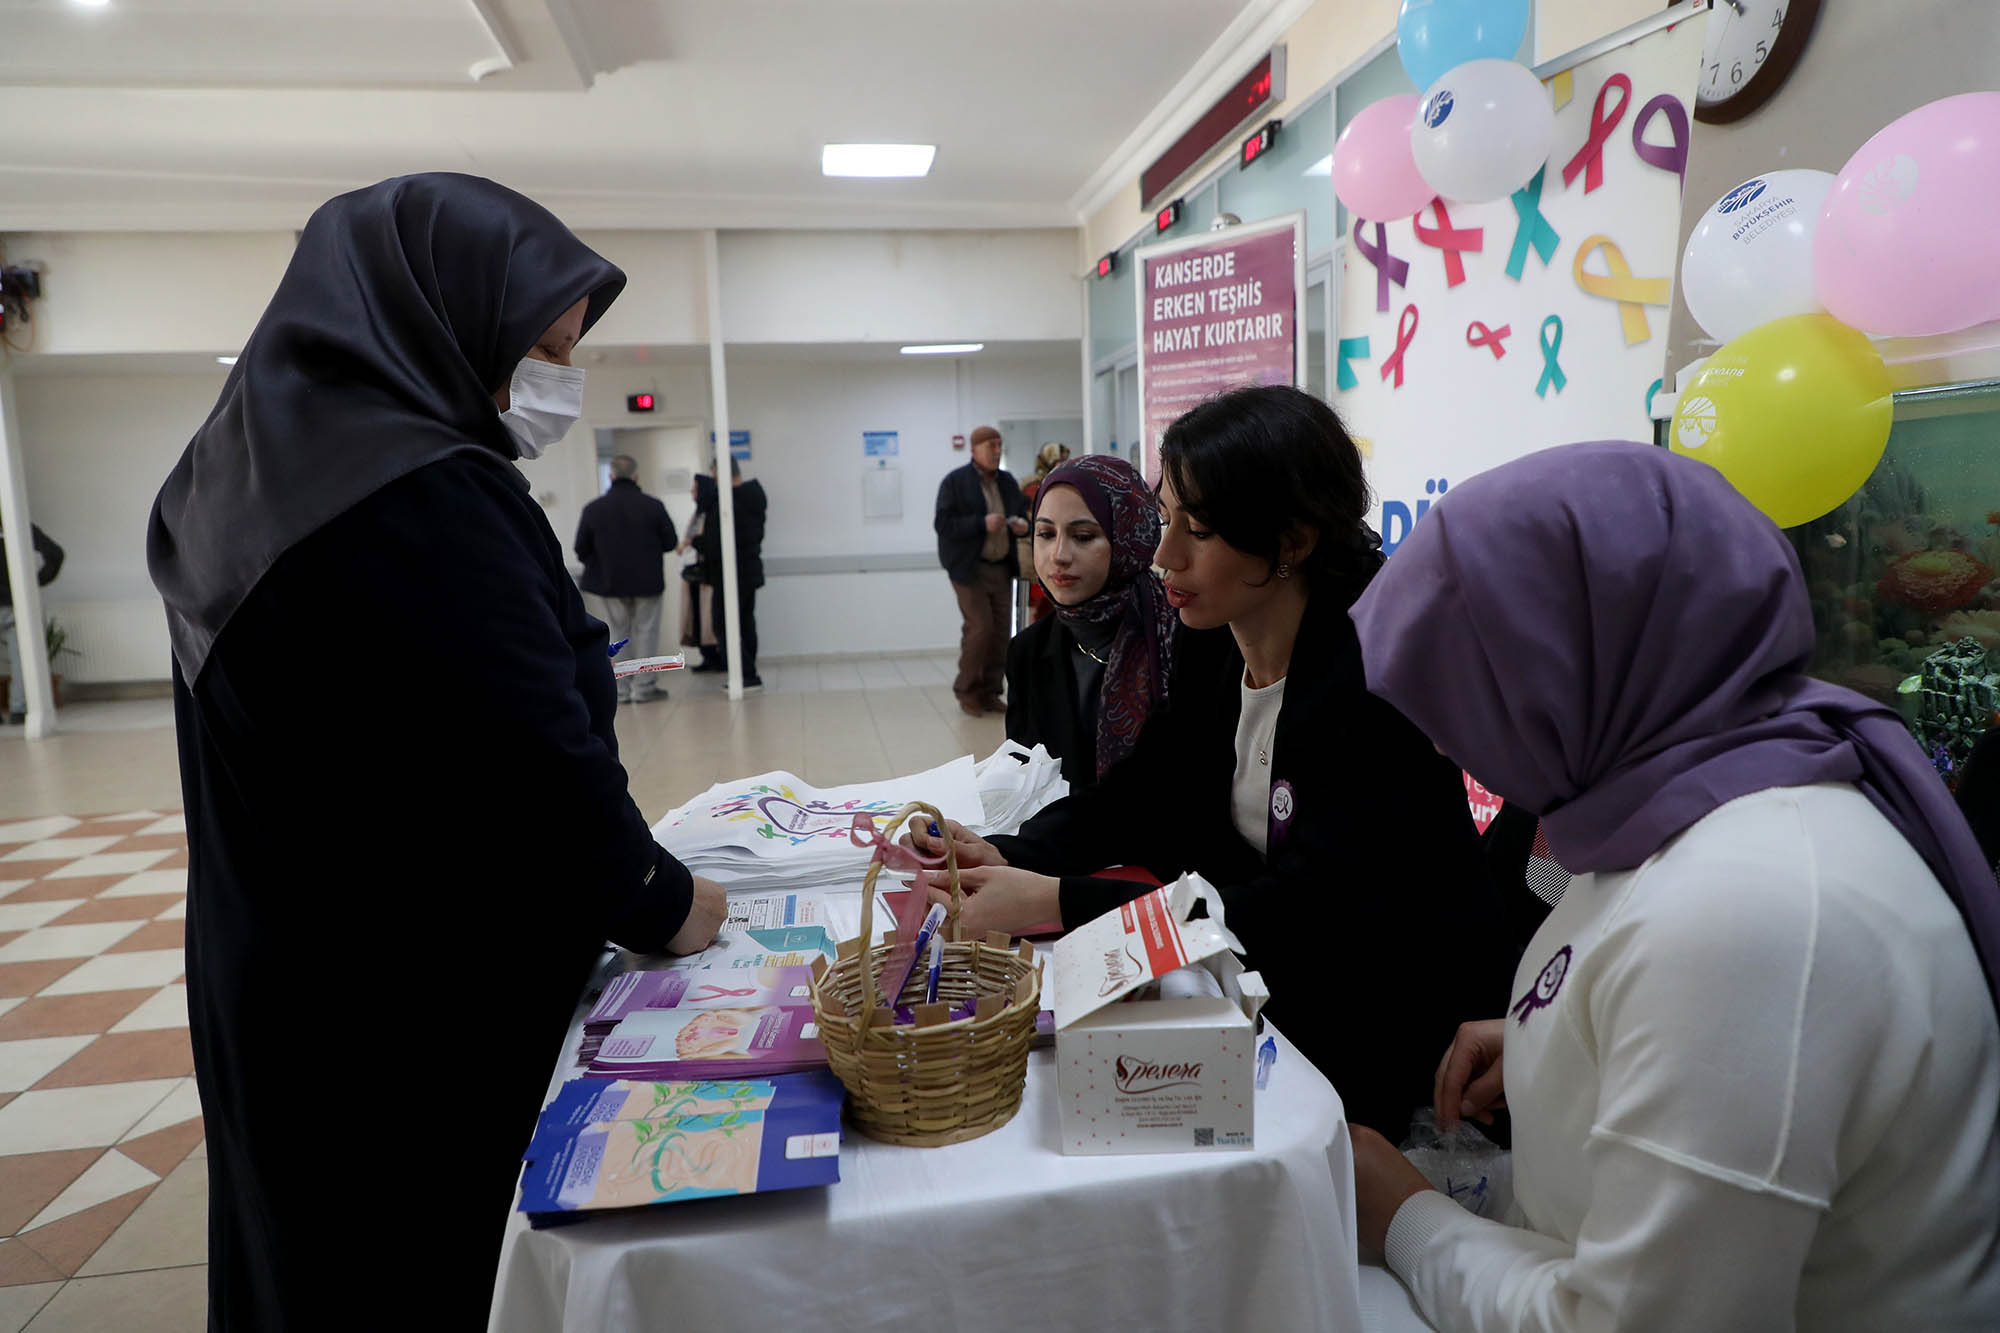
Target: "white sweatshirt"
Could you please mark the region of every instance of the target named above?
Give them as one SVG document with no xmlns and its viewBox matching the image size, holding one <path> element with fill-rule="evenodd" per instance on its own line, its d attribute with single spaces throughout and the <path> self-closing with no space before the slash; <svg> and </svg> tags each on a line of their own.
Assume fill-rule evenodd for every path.
<svg viewBox="0 0 2000 1333">
<path fill-rule="evenodd" d="M 1851 785 L 1830 784 L 1759 792 L 1714 811 L 1631 872 L 1578 876 L 1528 948 L 1506 1020 L 1505 1088 L 1513 1116 L 1517 1228 L 1478 1219 L 1435 1191 L 1413 1196 L 1394 1217 L 1386 1256 L 1439 1330 L 1656 1330 L 1691 1333 L 2000 1330 L 2000 1026 L 1963 922 L 1934 876 L 1883 816 Z"/>
</svg>

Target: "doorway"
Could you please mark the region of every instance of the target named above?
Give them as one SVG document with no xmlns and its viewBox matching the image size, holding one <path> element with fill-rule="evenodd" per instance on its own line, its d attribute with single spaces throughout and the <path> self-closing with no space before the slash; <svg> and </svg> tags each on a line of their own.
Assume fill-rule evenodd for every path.
<svg viewBox="0 0 2000 1333">
<path fill-rule="evenodd" d="M 694 512 L 692 489 L 695 472 L 703 468 L 707 460 L 706 427 L 690 422 L 642 428 L 603 429 L 597 432 L 599 494 L 610 488 L 610 460 L 620 454 L 632 457 L 638 464 L 638 483 L 642 490 L 663 502 L 681 540 L 685 541 Z M 667 561 L 665 594 L 661 610 L 661 652 L 678 652 L 684 586 L 678 574 L 684 559 L 670 556 Z"/>
</svg>

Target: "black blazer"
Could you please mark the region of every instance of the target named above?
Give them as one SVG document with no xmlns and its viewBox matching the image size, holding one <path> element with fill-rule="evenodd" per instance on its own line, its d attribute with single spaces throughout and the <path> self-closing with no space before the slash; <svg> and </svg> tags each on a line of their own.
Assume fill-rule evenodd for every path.
<svg viewBox="0 0 2000 1333">
<path fill-rule="evenodd" d="M 1430 1102 L 1433 1072 L 1460 1022 L 1503 1013 L 1512 973 L 1459 772 L 1391 705 L 1367 692 L 1347 597 L 1330 591 L 1311 599 L 1292 655 L 1271 758 L 1274 792 L 1267 858 L 1261 858 L 1233 827 L 1231 797 L 1244 662 L 1230 631 L 1183 632 L 1177 641 L 1173 697 L 1148 723 L 1135 750 L 1096 783 L 1042 810 L 1016 836 L 991 839 L 1014 865 L 1062 877 L 1061 911 L 1064 927 L 1074 927 L 1145 891 L 1142 886 L 1087 877 L 1107 865 L 1142 865 L 1164 880 L 1194 870 L 1218 887 L 1230 925 L 1271 988 L 1270 1016 L 1337 1087 L 1350 1118 L 1400 1140 L 1414 1108 Z"/>
<path fill-rule="evenodd" d="M 976 465 L 969 463 L 945 475 L 938 492 L 934 520 L 940 563 L 954 582 L 968 586 L 976 582 L 980 553 L 986 538 L 985 518 L 988 512 Z M 1004 513 L 1009 517 L 1027 517 L 1026 503 L 1014 478 L 1004 470 L 995 474 Z M 1003 562 L 1011 575 L 1018 573 L 1013 536 L 1010 532 Z"/>
<path fill-rule="evenodd" d="M 673 523 L 660 500 L 644 493 L 633 479 L 617 477 L 605 494 L 583 506 L 573 549 L 585 565 L 579 583 L 582 590 L 601 596 L 624 598 L 660 596 L 664 590 L 663 557 L 674 550 L 679 540 Z"/>
<path fill-rule="evenodd" d="M 1008 738 L 1024 746 L 1042 745 L 1061 762 L 1062 775 L 1073 791 L 1097 782 L 1094 716 L 1084 716 L 1077 707 L 1073 637 L 1057 617 L 1052 614 L 1027 626 L 1009 642 L 1006 672 L 1007 697 L 1006 732 Z"/>
<path fill-rule="evenodd" d="M 759 481 L 752 479 L 733 486 L 733 508 L 739 587 L 759 588 L 766 582 L 760 552 L 766 529 L 768 498 Z M 707 520 L 692 541 L 700 561 L 702 582 L 719 588 L 724 581 L 719 510 L 707 509 Z"/>
</svg>

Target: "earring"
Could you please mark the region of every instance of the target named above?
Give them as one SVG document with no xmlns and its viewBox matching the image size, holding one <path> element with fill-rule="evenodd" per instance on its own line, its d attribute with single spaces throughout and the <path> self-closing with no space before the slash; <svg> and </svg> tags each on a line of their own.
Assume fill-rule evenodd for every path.
<svg viewBox="0 0 2000 1333">
<path fill-rule="evenodd" d="M 1278 578 L 1282 580 L 1290 578 L 1291 572 L 1291 567 L 1288 563 L 1280 562 L 1277 567 L 1276 573 Z"/>
</svg>

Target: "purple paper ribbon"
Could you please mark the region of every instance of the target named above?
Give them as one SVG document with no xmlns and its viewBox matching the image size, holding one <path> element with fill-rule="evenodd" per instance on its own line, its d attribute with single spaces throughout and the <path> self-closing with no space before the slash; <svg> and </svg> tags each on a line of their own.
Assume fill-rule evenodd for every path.
<svg viewBox="0 0 2000 1333">
<path fill-rule="evenodd" d="M 1632 136 L 1634 151 L 1641 160 L 1660 169 L 1675 172 L 1684 186 L 1689 147 L 1690 125 L 1688 113 L 1679 98 L 1670 93 L 1662 93 L 1650 100 L 1634 120 Z M 1666 146 L 1649 143 L 1644 136 L 1651 119 L 1657 115 L 1665 115 L 1673 142 Z"/>
<path fill-rule="evenodd" d="M 1375 267 L 1377 274 L 1377 312 L 1387 312 L 1391 307 L 1389 287 L 1392 282 L 1399 287 L 1406 285 L 1410 263 L 1391 254 L 1388 247 L 1385 224 L 1378 222 L 1373 224 L 1375 236 L 1372 246 L 1362 235 L 1363 219 L 1356 218 L 1353 231 L 1355 245 L 1362 255 Z"/>
</svg>

